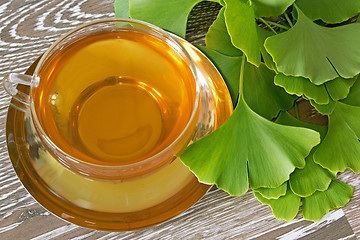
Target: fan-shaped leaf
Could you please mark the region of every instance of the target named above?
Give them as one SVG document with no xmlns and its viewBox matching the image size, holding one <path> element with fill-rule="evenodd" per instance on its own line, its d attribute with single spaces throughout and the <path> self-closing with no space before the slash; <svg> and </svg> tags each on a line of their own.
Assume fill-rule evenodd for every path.
<svg viewBox="0 0 360 240">
<path fill-rule="evenodd" d="M 314 154 L 314 161 L 323 167 L 335 172 L 342 172 L 347 169 L 351 169 L 355 172 L 360 172 L 360 144 L 359 140 L 360 136 L 360 107 L 352 106 L 340 102 L 336 102 L 335 107 L 329 118 L 328 133 Z"/>
<path fill-rule="evenodd" d="M 286 182 L 279 187 L 277 188 L 263 188 L 253 189 L 254 192 L 260 193 L 262 197 L 269 199 L 277 199 L 280 197 L 285 195 L 287 190 L 287 182 Z"/>
<path fill-rule="evenodd" d="M 285 12 L 285 10 L 295 2 L 295 0 L 277 0 L 273 1 L 265 0 L 252 0 L 249 2 L 251 2 L 254 8 L 255 16 L 258 17 L 275 17 Z"/>
<path fill-rule="evenodd" d="M 333 111 L 335 107 L 336 101 L 335 101 L 330 98 L 329 99 L 329 103 L 327 104 L 321 105 L 323 104 L 318 104 L 314 101 L 310 99 L 308 99 L 311 105 L 320 113 L 324 115 L 330 115 Z"/>
<path fill-rule="evenodd" d="M 325 83 L 326 88 L 330 96 L 333 100 L 339 100 L 343 99 L 347 97 L 350 91 L 350 89 L 354 84 L 356 81 L 358 77 L 358 75 L 353 78 L 349 79 L 346 79 L 339 77 L 335 79 Z"/>
<path fill-rule="evenodd" d="M 325 104 L 329 103 L 329 96 L 327 92 L 324 84 L 318 85 L 312 84 L 308 79 L 301 77 L 287 76 L 281 73 L 278 73 L 275 77 L 274 83 L 279 86 L 283 87 L 289 94 L 296 94 L 297 96 L 301 96 L 303 95 L 319 104 Z"/>
<path fill-rule="evenodd" d="M 354 84 L 351 88 L 349 93 L 347 97 L 341 101 L 349 105 L 360 106 L 360 79 L 359 75 L 358 78 Z"/>
<path fill-rule="evenodd" d="M 296 4 L 304 13 L 307 17 L 313 21 L 316 20 L 321 20 L 327 23 L 340 23 L 347 20 L 355 15 L 360 12 L 360 0 L 340 0 L 342 1 L 336 0 L 296 0 Z"/>
<path fill-rule="evenodd" d="M 323 105 L 329 104 L 331 98 L 334 100 L 339 100 L 347 97 L 349 93 L 350 89 L 356 80 L 358 76 L 350 79 L 346 79 L 339 77 L 335 79 L 320 85 L 316 85 L 310 82 L 310 80 L 302 77 L 287 76 L 279 72 L 275 77 L 275 84 L 284 88 L 287 92 L 291 94 L 295 94 L 298 96 L 304 96 L 308 99 L 313 100 L 316 104 Z"/>
<path fill-rule="evenodd" d="M 306 197 L 311 195 L 317 191 L 323 191 L 327 189 L 332 180 L 336 178 L 336 174 L 328 170 L 323 168 L 319 164 L 314 163 L 313 158 L 313 154 L 317 147 L 316 145 L 312 150 L 306 158 L 306 166 L 302 169 L 296 169 L 290 176 L 289 184 L 292 191 L 297 195 L 301 197 Z M 315 130 L 319 132 L 322 139 L 326 136 L 327 127 L 308 123 L 299 120 L 295 118 L 286 112 L 282 112 L 279 116 L 276 121 L 277 123 L 300 127 L 306 127 Z"/>
<path fill-rule="evenodd" d="M 324 168 L 317 164 L 313 161 L 313 157 L 314 149 L 309 155 L 306 159 L 306 166 L 302 169 L 297 169 L 291 174 L 289 182 L 291 188 L 293 192 L 297 195 L 302 197 L 306 197 L 311 195 L 317 191 L 323 191 L 327 189 L 332 180 L 336 178 L 336 174 Z"/>
<path fill-rule="evenodd" d="M 260 28 L 257 24 L 255 19 L 258 15 L 256 14 L 255 9 L 259 14 L 267 11 L 265 5 L 269 6 L 270 2 L 264 3 L 267 1 L 253 1 L 251 2 L 243 0 L 225 0 L 226 5 L 224 15 L 227 28 L 233 45 L 242 51 L 247 57 L 248 61 L 256 66 L 259 66 L 261 62 L 261 57 L 263 54 L 266 65 L 271 65 L 272 61 L 269 57 L 263 46 L 265 39 L 273 33 L 267 33 L 266 30 Z M 293 1 L 281 1 L 284 5 L 281 4 L 276 6 L 280 15 L 282 12 L 280 5 L 284 7 L 288 5 L 284 3 L 294 2 Z"/>
<path fill-rule="evenodd" d="M 245 193 L 248 189 L 249 181 L 252 188 L 274 188 L 279 186 L 289 179 L 289 174 L 297 167 L 304 167 L 305 163 L 305 158 L 309 153 L 312 147 L 318 144 L 320 140 L 317 132 L 307 129 L 280 125 L 265 119 L 261 117 L 251 110 L 242 97 L 241 97 L 233 114 L 219 129 L 189 146 L 181 156 L 182 161 L 193 171 L 201 182 L 212 184 L 217 184 L 219 188 L 223 189 L 233 195 L 240 195 Z"/>
<path fill-rule="evenodd" d="M 166 30 L 176 34 L 184 38 L 185 37 L 187 21 L 189 15 L 194 6 L 198 3 L 204 0 L 181 0 L 183 1 L 175 0 L 150 0 L 130 0 L 130 17 L 136 19 L 142 20 L 153 24 Z M 208 1 L 218 2 L 219 4 L 219 0 L 210 0 Z"/>
<path fill-rule="evenodd" d="M 298 213 L 300 205 L 300 202 L 301 198 L 293 193 L 290 188 L 288 188 L 285 196 L 282 196 L 277 199 L 269 199 L 265 198 L 260 194 L 256 192 L 254 192 L 255 197 L 262 203 L 270 206 L 274 215 L 277 219 L 282 219 L 288 221 L 290 221 L 294 219 Z"/>
<path fill-rule="evenodd" d="M 350 24 L 343 26 L 332 28 L 323 27 L 314 23 L 303 14 L 298 8 L 298 20 L 294 27 L 286 32 L 267 38 L 265 42 L 265 47 L 273 58 L 278 70 L 286 75 L 299 76 L 309 78 L 312 83 L 319 85 L 338 77 L 339 75 L 344 78 L 352 78 L 360 72 L 360 49 L 359 45 L 360 39 L 360 24 Z"/>
<path fill-rule="evenodd" d="M 238 48 L 234 47 L 232 43 L 226 27 L 224 13 L 225 8 L 223 7 L 220 11 L 217 17 L 217 18 L 210 27 L 206 35 L 205 42 L 207 47 L 217 51 L 225 55 L 237 57 L 242 55 L 242 53 Z"/>
<path fill-rule="evenodd" d="M 329 211 L 337 208 L 344 207 L 350 200 L 353 194 L 353 190 L 351 186 L 338 180 L 334 180 L 330 185 L 328 189 L 324 191 L 320 192 L 316 192 L 312 195 L 303 199 L 302 209 L 304 218 L 308 220 L 314 221 L 318 221 Z"/>
<path fill-rule="evenodd" d="M 261 62 L 261 56 L 260 51 L 261 43 L 260 45 L 257 29 L 257 25 L 255 19 L 255 14 L 252 6 L 242 0 L 225 0 L 225 20 L 228 31 L 231 37 L 232 42 L 234 46 L 240 49 L 247 57 L 248 61 L 257 66 L 259 66 Z"/>
<path fill-rule="evenodd" d="M 250 108 L 260 115 L 270 120 L 277 116 L 280 110 L 287 110 L 292 107 L 295 100 L 297 96 L 292 96 L 288 94 L 281 88 L 275 85 L 274 84 L 275 71 L 269 70 L 263 63 L 258 67 L 246 62 L 244 72 L 244 97 Z"/>
</svg>

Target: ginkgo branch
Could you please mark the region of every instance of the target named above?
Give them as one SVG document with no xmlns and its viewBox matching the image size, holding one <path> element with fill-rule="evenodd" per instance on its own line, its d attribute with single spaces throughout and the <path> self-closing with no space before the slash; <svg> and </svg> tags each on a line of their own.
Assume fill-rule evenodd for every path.
<svg viewBox="0 0 360 240">
<path fill-rule="evenodd" d="M 286 19 L 290 26 L 291 27 L 293 27 L 293 24 L 286 12 L 284 12 L 284 15 Z"/>
<path fill-rule="evenodd" d="M 279 23 L 274 22 L 266 20 L 264 20 L 264 19 L 260 17 L 259 20 L 260 20 L 270 28 L 271 28 L 270 24 L 271 25 L 287 30 L 291 29 L 287 26 L 283 25 Z"/>
<path fill-rule="evenodd" d="M 274 27 L 270 26 L 270 24 L 262 18 L 260 16 L 259 20 L 263 22 L 269 29 L 270 30 L 275 34 L 277 34 L 277 32 L 272 28 Z"/>
</svg>

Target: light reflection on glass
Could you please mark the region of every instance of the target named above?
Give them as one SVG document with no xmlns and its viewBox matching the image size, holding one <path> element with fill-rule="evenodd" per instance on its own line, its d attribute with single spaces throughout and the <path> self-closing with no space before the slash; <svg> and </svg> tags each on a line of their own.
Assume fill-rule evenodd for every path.
<svg viewBox="0 0 360 240">
<path fill-rule="evenodd" d="M 189 54 L 193 61 L 197 62 L 201 62 L 201 59 L 198 54 L 194 51 L 192 46 L 188 43 L 186 42 L 183 44 L 186 50 Z"/>
</svg>

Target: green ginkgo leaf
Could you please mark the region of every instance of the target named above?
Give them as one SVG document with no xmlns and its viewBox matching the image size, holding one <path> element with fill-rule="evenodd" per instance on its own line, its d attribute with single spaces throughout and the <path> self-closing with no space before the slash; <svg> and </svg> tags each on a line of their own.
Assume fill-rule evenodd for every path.
<svg viewBox="0 0 360 240">
<path fill-rule="evenodd" d="M 339 100 L 343 99 L 347 97 L 350 91 L 350 89 L 354 84 L 356 81 L 358 77 L 358 75 L 353 78 L 349 79 L 346 79 L 339 77 L 335 79 L 325 83 L 326 88 L 331 98 L 336 101 Z"/>
<path fill-rule="evenodd" d="M 296 4 L 304 13 L 307 17 L 313 21 L 316 20 L 321 20 L 327 23 L 340 23 L 347 20 L 355 15 L 360 12 L 360 0 L 340 0 L 342 1 L 336 0 L 296 0 Z"/>
<path fill-rule="evenodd" d="M 352 78 L 360 72 L 360 49 L 359 45 L 360 39 L 360 24 L 350 24 L 343 26 L 331 28 L 320 26 L 310 20 L 297 7 L 298 17 L 298 21 L 291 29 L 283 33 L 267 38 L 265 42 L 265 47 L 273 58 L 278 70 L 286 75 L 299 76 L 307 78 L 314 84 L 319 85 L 336 78 L 340 76 L 344 78 Z"/>
<path fill-rule="evenodd" d="M 290 94 L 295 94 L 298 96 L 304 96 L 308 99 L 313 100 L 316 104 L 325 105 L 329 103 L 331 98 L 334 100 L 338 100 L 346 98 L 349 93 L 350 89 L 355 82 L 358 76 L 350 79 L 346 79 L 339 77 L 335 79 L 320 85 L 316 85 L 310 82 L 310 80 L 302 77 L 287 76 L 279 72 L 276 76 L 274 81 L 276 85 L 281 86 Z"/>
<path fill-rule="evenodd" d="M 255 14 L 252 6 L 242 0 L 225 0 L 225 20 L 228 31 L 231 37 L 231 40 L 234 46 L 241 50 L 247 57 L 248 61 L 257 66 L 259 66 L 261 62 L 261 55 L 260 51 L 261 43 L 260 44 L 257 28 L 257 24 L 255 20 Z"/>
<path fill-rule="evenodd" d="M 327 189 L 332 180 L 336 178 L 336 174 L 324 168 L 317 164 L 313 160 L 313 154 L 316 150 L 317 146 L 312 149 L 312 150 L 306 158 L 306 166 L 302 169 L 296 169 L 290 176 L 289 184 L 292 191 L 297 195 L 301 197 L 306 197 L 311 195 L 317 191 L 323 191 Z M 290 126 L 305 127 L 312 129 L 319 132 L 322 139 L 325 137 L 327 131 L 327 127 L 308 123 L 299 120 L 295 118 L 286 112 L 281 112 L 278 117 L 276 121 L 278 123 L 288 125 Z"/>
<path fill-rule="evenodd" d="M 253 6 L 256 18 L 257 17 L 275 17 L 285 12 L 285 10 L 295 2 L 295 0 L 271 0 L 273 1 L 265 0 L 251 0 L 250 3 Z"/>
<path fill-rule="evenodd" d="M 255 18 L 259 16 L 257 13 L 259 14 L 267 12 L 265 5 L 266 5 L 265 1 L 256 1 L 234 0 L 225 0 L 226 5 L 224 14 L 227 28 L 233 45 L 242 51 L 247 57 L 248 61 L 256 66 L 260 66 L 262 55 L 266 61 L 266 65 L 270 65 L 272 61 L 269 57 L 263 46 L 263 44 L 267 35 L 272 35 L 271 32 L 267 33 L 257 25 Z M 280 14 L 283 12 L 283 8 L 287 9 L 288 3 L 292 2 L 294 1 L 271 1 L 278 3 L 283 3 L 278 5 L 276 3 L 276 12 Z M 267 6 L 272 5 L 268 1 Z"/>
<path fill-rule="evenodd" d="M 346 98 L 342 100 L 341 101 L 349 105 L 358 106 L 360 106 L 360 81 L 360 77 L 358 77 L 356 81 L 352 87 L 347 97 L 348 98 Z"/>
<path fill-rule="evenodd" d="M 237 57 L 242 55 L 242 52 L 232 44 L 230 36 L 229 36 L 225 22 L 224 12 L 225 8 L 223 7 L 220 11 L 217 17 L 217 18 L 210 27 L 206 35 L 205 42 L 207 47 L 217 51 L 225 55 Z"/>
<path fill-rule="evenodd" d="M 136 19 L 142 20 L 153 24 L 166 30 L 176 34 L 184 38 L 185 37 L 187 21 L 189 15 L 194 6 L 204 0 L 181 0 L 183 1 L 175 0 L 150 0 L 130 0 L 130 17 Z M 219 3 L 219 0 L 208 0 L 210 1 Z"/>
<path fill-rule="evenodd" d="M 225 81 L 231 96 L 233 104 L 235 105 L 237 101 L 239 93 L 239 83 L 241 64 L 241 57 L 233 57 L 222 54 L 208 47 L 198 46 L 199 49 L 206 54 L 209 59 L 213 62 L 221 74 Z"/>
<path fill-rule="evenodd" d="M 336 103 L 336 101 L 335 101 L 330 98 L 329 99 L 329 103 L 327 104 L 318 104 L 314 101 L 312 99 L 308 99 L 311 105 L 320 113 L 324 115 L 329 115 L 334 111 Z"/>
<path fill-rule="evenodd" d="M 290 94 L 294 94 L 298 96 L 305 96 L 306 98 L 314 100 L 316 103 L 321 104 L 325 104 L 329 103 L 329 96 L 327 92 L 326 88 L 324 84 L 318 85 L 316 85 L 310 82 L 310 80 L 302 77 L 287 76 L 281 73 L 279 73 L 275 76 L 274 83 L 277 85 L 282 87 Z"/>
<path fill-rule="evenodd" d="M 309 155 L 306 159 L 306 166 L 302 169 L 297 169 L 291 174 L 289 182 L 291 188 L 293 192 L 297 195 L 302 197 L 306 197 L 311 195 L 317 191 L 323 191 L 327 189 L 332 180 L 336 178 L 336 173 L 330 171 L 322 167 L 314 162 L 313 158 L 313 154 L 316 149 L 316 147 Z"/>
<path fill-rule="evenodd" d="M 324 191 L 315 192 L 314 194 L 303 199 L 302 210 L 304 218 L 308 220 L 315 221 L 319 221 L 325 214 L 331 210 L 338 208 L 343 207 L 349 202 L 353 194 L 353 190 L 351 186 L 338 180 L 334 180 L 330 185 L 328 189 Z"/>
<path fill-rule="evenodd" d="M 247 192 L 250 182 L 251 188 L 274 188 L 279 186 L 289 179 L 289 175 L 296 168 L 301 168 L 305 166 L 305 158 L 313 147 L 319 143 L 319 134 L 315 131 L 303 128 L 293 127 L 280 125 L 263 118 L 250 109 L 241 95 L 235 110 L 230 118 L 219 128 L 214 132 L 194 143 L 189 146 L 181 156 L 182 161 L 193 171 L 201 182 L 211 184 L 215 184 L 220 188 L 228 192 L 232 195 L 241 195 Z"/>
<path fill-rule="evenodd" d="M 289 187 L 286 192 L 286 195 L 282 196 L 277 199 L 268 199 L 263 197 L 260 193 L 254 192 L 255 197 L 262 203 L 270 206 L 272 210 L 274 216 L 278 219 L 289 221 L 293 220 L 297 215 L 299 210 L 301 198 L 293 193 Z"/>
<path fill-rule="evenodd" d="M 336 102 L 333 112 L 329 116 L 328 131 L 326 136 L 314 154 L 314 161 L 323 167 L 335 172 L 342 172 L 348 169 L 350 169 L 355 172 L 360 172 L 360 144 L 359 140 L 360 136 L 360 107 L 348 105 L 341 102 Z"/>
<path fill-rule="evenodd" d="M 286 182 L 279 187 L 277 188 L 263 188 L 253 189 L 254 192 L 260 193 L 262 197 L 269 199 L 277 199 L 280 197 L 285 195 L 287 191 L 287 182 Z"/>
<path fill-rule="evenodd" d="M 295 100 L 296 100 L 296 96 L 292 96 L 286 93 L 282 88 L 275 85 L 274 82 L 275 72 L 269 69 L 263 64 L 258 67 L 248 63 L 245 63 L 244 76 L 244 97 L 246 101 L 250 108 L 260 115 L 270 120 L 277 116 L 280 110 L 287 110 L 292 107 Z"/>
</svg>

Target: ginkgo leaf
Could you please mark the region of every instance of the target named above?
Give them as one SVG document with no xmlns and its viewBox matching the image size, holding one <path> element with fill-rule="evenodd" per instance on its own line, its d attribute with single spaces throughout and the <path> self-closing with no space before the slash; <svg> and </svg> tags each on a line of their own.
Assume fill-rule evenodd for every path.
<svg viewBox="0 0 360 240">
<path fill-rule="evenodd" d="M 260 193 L 262 197 L 269 199 L 277 199 L 280 197 L 285 195 L 287 190 L 287 182 L 286 182 L 279 187 L 277 188 L 263 188 L 253 189 L 254 192 Z"/>
<path fill-rule="evenodd" d="M 358 78 L 352 87 L 347 97 L 348 98 L 343 99 L 342 102 L 347 104 L 349 105 L 360 106 L 360 81 L 360 77 L 358 77 Z"/>
<path fill-rule="evenodd" d="M 330 96 L 333 100 L 339 100 L 343 99 L 347 97 L 350 91 L 350 89 L 354 84 L 356 81 L 358 77 L 358 75 L 353 78 L 349 79 L 346 79 L 339 77 L 335 79 L 325 83 L 326 88 Z"/>
<path fill-rule="evenodd" d="M 317 191 L 323 191 L 327 189 L 332 180 L 336 178 L 336 173 L 330 171 L 322 167 L 314 162 L 313 158 L 313 154 L 316 149 L 314 149 L 309 155 L 306 159 L 306 166 L 302 169 L 297 169 L 291 174 L 289 182 L 291 188 L 293 192 L 297 195 L 302 197 L 306 197 L 311 195 Z"/>
<path fill-rule="evenodd" d="M 323 167 L 335 172 L 342 172 L 348 169 L 350 169 L 355 172 L 360 172 L 360 144 L 359 140 L 360 134 L 360 107 L 348 105 L 340 102 L 336 102 L 334 110 L 329 116 L 328 131 L 326 136 L 314 154 L 314 161 Z"/>
<path fill-rule="evenodd" d="M 356 80 L 357 76 L 350 79 L 346 79 L 339 77 L 320 85 L 316 85 L 310 82 L 310 80 L 302 77 L 287 76 L 279 72 L 276 76 L 274 81 L 276 85 L 283 87 L 288 93 L 293 94 L 300 96 L 304 95 L 307 98 L 313 100 L 317 104 L 324 105 L 329 103 L 331 98 L 334 100 L 339 100 L 347 97 L 349 93 L 350 89 Z"/>
<path fill-rule="evenodd" d="M 233 45 L 242 51 L 247 57 L 248 61 L 256 66 L 260 66 L 262 54 L 264 55 L 264 59 L 266 59 L 266 65 L 269 65 L 270 61 L 271 61 L 264 50 L 263 44 L 267 34 L 257 24 L 255 19 L 258 15 L 256 14 L 255 9 L 259 9 L 256 11 L 260 13 L 266 12 L 265 5 L 269 6 L 270 2 L 266 3 L 266 1 L 251 1 L 251 2 L 243 0 L 225 0 L 225 13 L 224 11 L 226 25 Z M 277 6 L 277 12 L 282 13 L 283 7 Z M 285 4 L 280 6 L 288 6 L 284 3 L 294 2 L 292 1 L 279 1 Z M 267 33 L 270 35 L 272 33 Z"/>
<path fill-rule="evenodd" d="M 320 113 L 324 115 L 330 115 L 333 111 L 335 107 L 336 103 L 336 101 L 335 101 L 330 98 L 329 99 L 329 103 L 327 104 L 318 104 L 314 101 L 312 99 L 308 99 L 311 105 Z"/>
<path fill-rule="evenodd" d="M 316 20 L 321 20 L 327 23 L 340 23 L 345 21 L 354 16 L 360 12 L 360 0 L 340 0 L 342 1 L 336 0 L 296 0 L 296 4 L 304 13 L 307 17 L 313 21 Z"/>
<path fill-rule="evenodd" d="M 222 54 L 210 48 L 202 46 L 198 46 L 199 49 L 206 54 L 209 59 L 213 62 L 221 74 L 225 81 L 231 96 L 233 104 L 236 104 L 239 93 L 239 81 L 241 65 L 241 57 L 233 57 Z"/>
<path fill-rule="evenodd" d="M 277 85 L 282 87 L 290 94 L 295 94 L 298 96 L 303 96 L 303 95 L 319 104 L 325 104 L 329 103 L 329 96 L 326 89 L 324 84 L 318 85 L 312 84 L 309 79 L 303 78 L 304 77 L 287 76 L 281 73 L 279 73 L 275 76 L 274 83 Z"/>
<path fill-rule="evenodd" d="M 142 20 L 153 24 L 166 30 L 176 34 L 184 38 L 185 37 L 187 21 L 189 15 L 194 6 L 204 0 L 181 0 L 183 1 L 175 0 L 150 0 L 130 0 L 130 17 L 136 19 Z M 220 3 L 219 0 L 210 0 L 208 1 L 216 2 Z"/>
<path fill-rule="evenodd" d="M 269 69 L 263 64 L 258 67 L 248 63 L 245 63 L 244 76 L 244 97 L 247 103 L 251 109 L 260 115 L 270 120 L 277 116 L 280 110 L 287 110 L 292 107 L 296 97 L 288 94 L 282 88 L 275 85 L 274 82 L 275 72 Z"/>
<path fill-rule="evenodd" d="M 306 166 L 302 169 L 296 169 L 290 176 L 289 184 L 292 191 L 297 195 L 301 197 L 306 197 L 311 195 L 317 191 L 323 191 L 327 189 L 332 180 L 336 178 L 336 174 L 324 168 L 317 164 L 313 160 L 313 154 L 318 146 L 315 146 L 310 153 L 306 158 Z M 281 112 L 278 117 L 276 121 L 278 123 L 288 125 L 290 126 L 305 127 L 315 130 L 319 132 L 322 139 L 325 137 L 327 131 L 327 127 L 304 122 L 297 119 L 292 116 L 286 112 Z"/>
<path fill-rule="evenodd" d="M 235 110 L 230 118 L 219 128 L 214 132 L 194 143 L 189 146 L 181 156 L 182 161 L 193 171 L 200 181 L 209 184 L 215 184 L 220 188 L 228 192 L 232 195 L 241 195 L 247 192 L 250 182 L 251 188 L 274 188 L 279 186 L 289 179 L 289 175 L 296 168 L 301 168 L 305 166 L 305 158 L 313 147 L 319 143 L 319 134 L 315 131 L 303 128 L 293 127 L 280 125 L 263 118 L 250 109 L 241 95 Z"/>
<path fill-rule="evenodd" d="M 237 57 L 242 55 L 242 53 L 239 49 L 232 45 L 231 39 L 228 33 L 225 22 L 224 12 L 225 8 L 223 7 L 220 11 L 217 17 L 217 18 L 210 27 L 206 35 L 205 42 L 207 47 L 217 51 L 225 55 Z"/>
<path fill-rule="evenodd" d="M 324 191 L 315 192 L 314 194 L 303 199 L 302 209 L 303 217 L 307 220 L 315 221 L 319 221 L 325 214 L 331 210 L 338 208 L 343 207 L 349 202 L 353 194 L 353 190 L 351 186 L 338 180 L 334 180 L 330 185 L 328 189 Z"/>
<path fill-rule="evenodd" d="M 255 14 L 252 6 L 242 0 L 225 0 L 225 19 L 226 25 L 232 41 L 233 45 L 240 49 L 247 57 L 248 61 L 257 66 L 259 66 L 261 62 L 261 56 L 260 49 L 261 45 L 258 39 L 257 24 L 255 20 Z"/>
<path fill-rule="evenodd" d="M 252 5 L 254 9 L 255 15 L 257 17 L 275 17 L 285 12 L 285 10 L 295 2 L 295 0 L 277 0 L 273 1 L 265 0 L 253 0 L 249 1 Z"/>
<path fill-rule="evenodd" d="M 293 220 L 297 215 L 299 210 L 301 198 L 293 193 L 289 187 L 286 192 L 286 195 L 282 196 L 277 199 L 269 199 L 265 198 L 260 194 L 256 192 L 254 192 L 255 197 L 262 203 L 270 206 L 272 210 L 274 216 L 278 219 L 289 221 Z"/>
<path fill-rule="evenodd" d="M 307 78 L 314 84 L 319 85 L 336 78 L 340 76 L 344 78 L 352 78 L 360 72 L 360 49 L 359 45 L 360 39 L 360 24 L 350 24 L 338 27 L 330 28 L 320 26 L 310 20 L 297 7 L 298 17 L 298 21 L 291 29 L 283 33 L 267 38 L 265 42 L 265 47 L 273 58 L 278 70 L 286 75 L 299 76 Z"/>
</svg>

